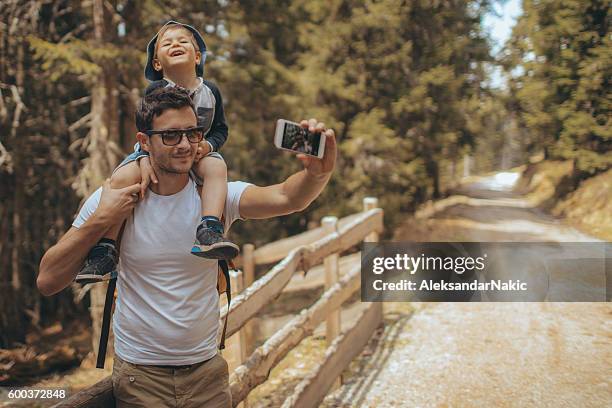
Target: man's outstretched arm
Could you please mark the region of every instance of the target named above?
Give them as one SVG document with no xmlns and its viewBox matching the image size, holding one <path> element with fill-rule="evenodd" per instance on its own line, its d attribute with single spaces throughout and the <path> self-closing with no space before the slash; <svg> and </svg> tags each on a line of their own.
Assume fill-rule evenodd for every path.
<svg viewBox="0 0 612 408">
<path fill-rule="evenodd" d="M 325 151 L 322 159 L 302 154 L 297 155 L 298 159 L 304 164 L 304 169 L 292 175 L 280 184 L 262 187 L 258 186 L 249 186 L 244 192 L 240 200 L 240 214 L 243 218 L 252 219 L 270 218 L 304 210 L 318 197 L 330 178 L 335 166 L 337 150 L 334 132 L 330 129 L 324 131 L 324 123 L 319 123 L 314 119 L 300 122 L 303 127 L 309 127 L 310 131 L 321 132 L 326 139 Z"/>
<path fill-rule="evenodd" d="M 48 249 L 42 258 L 37 279 L 37 286 L 42 295 L 49 296 L 62 290 L 72 282 L 80 269 L 89 251 L 104 235 L 110 227 L 128 216 L 137 202 L 140 189 L 140 183 L 121 189 L 111 189 L 108 179 L 104 186 L 97 209 L 80 228 L 71 227 L 65 235 L 61 238 L 57 244 Z"/>
</svg>

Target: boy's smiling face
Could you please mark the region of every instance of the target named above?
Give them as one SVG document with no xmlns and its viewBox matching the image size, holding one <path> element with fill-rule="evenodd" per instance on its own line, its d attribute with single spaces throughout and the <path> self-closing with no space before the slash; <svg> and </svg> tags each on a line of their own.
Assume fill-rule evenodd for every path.
<svg viewBox="0 0 612 408">
<path fill-rule="evenodd" d="M 193 67 L 195 72 L 195 67 L 200 63 L 201 55 L 196 45 L 195 40 L 191 32 L 185 28 L 180 26 L 170 27 L 158 37 L 156 44 L 156 52 L 153 61 L 153 66 L 156 71 L 164 71 L 172 70 L 177 68 L 181 69 L 186 66 Z"/>
</svg>

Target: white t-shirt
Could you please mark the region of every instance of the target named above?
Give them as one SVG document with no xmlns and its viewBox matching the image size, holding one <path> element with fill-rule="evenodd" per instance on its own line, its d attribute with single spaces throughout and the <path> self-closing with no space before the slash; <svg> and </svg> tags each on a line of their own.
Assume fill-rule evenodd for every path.
<svg viewBox="0 0 612 408">
<path fill-rule="evenodd" d="M 121 242 L 120 259 L 120 273 L 117 281 L 118 295 L 113 321 L 116 354 L 122 359 L 137 364 L 162 365 L 179 365 L 192 364 L 212 358 L 217 352 L 216 338 L 219 320 L 219 297 L 216 289 L 217 279 L 217 261 L 197 257 L 189 253 L 195 239 L 196 227 L 201 219 L 201 201 L 195 183 L 190 179 L 186 186 L 178 193 L 168 196 L 161 196 L 149 190 L 144 199 L 135 208 L 133 216 L 128 218 Z M 242 182 L 229 182 L 224 214 L 226 232 L 235 220 L 240 219 L 239 204 L 242 193 L 250 184 Z M 101 193 L 99 189 L 86 200 L 72 225 L 78 229 L 97 208 Z"/>
</svg>

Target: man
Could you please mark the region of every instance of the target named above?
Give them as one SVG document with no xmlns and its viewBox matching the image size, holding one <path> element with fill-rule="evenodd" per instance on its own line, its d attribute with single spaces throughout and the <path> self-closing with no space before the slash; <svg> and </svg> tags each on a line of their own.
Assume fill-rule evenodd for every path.
<svg viewBox="0 0 612 408">
<path fill-rule="evenodd" d="M 137 207 L 139 184 L 120 189 L 111 189 L 108 181 L 86 201 L 70 229 L 42 258 L 37 283 L 43 295 L 51 295 L 67 287 L 77 274 L 88 252 L 118 220 L 128 217 L 122 239 L 120 259 L 121 271 L 117 282 L 118 294 L 113 324 L 115 336 L 115 360 L 113 368 L 113 389 L 118 406 L 186 406 L 231 407 L 227 362 L 217 353 L 216 339 L 219 317 L 217 282 L 217 261 L 192 256 L 183 249 L 192 243 L 194 238 L 193 225 L 200 217 L 200 198 L 197 187 L 189 175 L 202 136 L 191 99 L 185 90 L 172 87 L 158 89 L 144 98 L 136 114 L 137 137 L 143 149 L 148 152 L 158 180 Z M 237 219 L 273 217 L 303 210 L 318 196 L 328 181 L 335 165 L 336 147 L 333 130 L 324 130 L 324 125 L 312 119 L 301 123 L 312 131 L 324 132 L 327 145 L 323 160 L 298 154 L 305 168 L 279 184 L 261 187 L 242 182 L 229 183 L 223 218 L 227 229 Z"/>
</svg>

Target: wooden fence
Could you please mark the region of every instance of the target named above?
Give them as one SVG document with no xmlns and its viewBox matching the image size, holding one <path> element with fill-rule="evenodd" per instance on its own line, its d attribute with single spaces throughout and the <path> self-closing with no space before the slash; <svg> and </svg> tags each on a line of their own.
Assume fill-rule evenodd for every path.
<svg viewBox="0 0 612 408">
<path fill-rule="evenodd" d="M 234 408 L 242 403 L 253 389 L 267 380 L 271 370 L 322 323 L 326 321 L 326 337 L 328 346 L 323 360 L 314 372 L 304 378 L 285 401 L 282 407 L 316 407 L 329 391 L 340 384 L 340 374 L 361 351 L 370 338 L 376 327 L 382 323 L 382 303 L 364 303 L 363 312 L 352 326 L 341 329 L 340 306 L 360 289 L 360 264 L 358 260 L 343 276 L 339 277 L 339 254 L 363 242 L 376 242 L 383 229 L 383 210 L 377 207 L 377 198 L 365 198 L 364 211 L 338 220 L 334 217 L 324 217 L 321 227 L 255 249 L 251 244 L 245 244 L 240 262 L 242 270 L 232 273 L 232 282 L 238 293 L 232 300 L 228 318 L 227 337 L 240 333 L 231 339 L 235 344 L 231 347 L 238 355 L 234 357 L 241 363 L 230 375 L 230 386 Z M 312 267 L 323 263 L 325 272 L 325 292 L 313 305 L 303 310 L 256 349 L 252 350 L 253 339 L 249 332 L 249 322 L 263 307 L 280 294 L 297 271 L 307 271 Z M 109 377 L 57 405 L 57 407 L 114 407 L 111 378 Z M 276 265 L 261 278 L 254 280 L 255 265 L 268 264 L 278 261 Z M 222 307 L 221 323 L 227 312 L 227 307 Z"/>
</svg>

